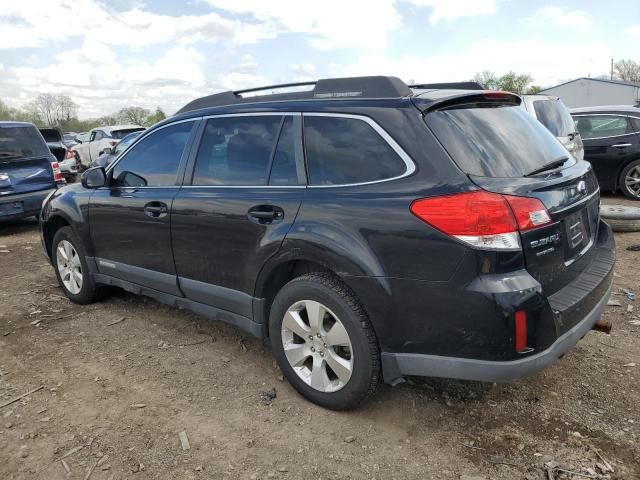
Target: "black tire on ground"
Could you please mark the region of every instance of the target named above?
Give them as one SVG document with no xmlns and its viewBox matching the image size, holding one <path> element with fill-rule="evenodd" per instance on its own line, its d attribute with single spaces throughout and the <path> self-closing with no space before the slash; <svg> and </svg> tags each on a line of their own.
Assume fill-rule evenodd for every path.
<svg viewBox="0 0 640 480">
<path fill-rule="evenodd" d="M 628 198 L 633 200 L 640 201 L 640 193 L 639 193 L 628 188 L 626 184 L 626 178 L 630 171 L 637 169 L 640 170 L 640 159 L 628 163 L 630 164 L 624 167 L 620 174 L 619 181 L 619 187 L 623 194 Z"/>
<path fill-rule="evenodd" d="M 54 236 L 51 249 L 52 261 L 58 282 L 62 288 L 66 296 L 73 302 L 79 304 L 87 304 L 95 302 L 99 297 L 100 291 L 95 285 L 89 271 L 86 260 L 86 252 L 83 245 L 77 238 L 71 227 L 67 226 L 59 229 Z M 68 290 L 63 281 L 58 266 L 58 245 L 64 240 L 68 241 L 76 251 L 80 261 L 83 280 L 81 290 L 75 294 Z"/>
<path fill-rule="evenodd" d="M 600 211 L 602 219 L 609 224 L 613 231 L 620 232 L 633 232 L 640 231 L 640 208 L 623 205 L 602 205 Z"/>
<path fill-rule="evenodd" d="M 358 407 L 375 393 L 381 377 L 380 364 L 380 354 L 375 333 L 366 313 L 353 293 L 338 279 L 326 273 L 310 273 L 294 279 L 285 285 L 277 294 L 271 308 L 269 324 L 270 342 L 278 365 L 289 382 L 299 393 L 312 402 L 331 410 L 343 410 Z M 293 369 L 285 355 L 282 337 L 282 324 L 285 314 L 292 305 L 303 300 L 310 300 L 318 302 L 330 309 L 340 320 L 348 334 L 352 348 L 353 369 L 350 378 L 340 390 L 327 393 L 315 389 L 303 381 Z"/>
</svg>

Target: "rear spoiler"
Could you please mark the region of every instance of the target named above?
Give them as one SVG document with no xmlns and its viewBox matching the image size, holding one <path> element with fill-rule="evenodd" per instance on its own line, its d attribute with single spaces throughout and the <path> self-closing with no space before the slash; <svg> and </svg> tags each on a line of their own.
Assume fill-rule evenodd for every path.
<svg viewBox="0 0 640 480">
<path fill-rule="evenodd" d="M 519 96 L 513 93 L 500 91 L 466 91 L 456 90 L 447 95 L 442 95 L 435 98 L 427 95 L 426 97 L 416 96 L 412 97 L 411 99 L 415 106 L 423 113 L 428 113 L 434 111 L 473 105 L 482 106 L 520 106 L 522 101 Z"/>
<path fill-rule="evenodd" d="M 409 88 L 418 89 L 447 89 L 470 90 L 486 90 L 483 86 L 477 82 L 471 81 L 465 82 L 457 82 L 439 83 L 417 84 L 413 85 L 409 85 Z"/>
</svg>

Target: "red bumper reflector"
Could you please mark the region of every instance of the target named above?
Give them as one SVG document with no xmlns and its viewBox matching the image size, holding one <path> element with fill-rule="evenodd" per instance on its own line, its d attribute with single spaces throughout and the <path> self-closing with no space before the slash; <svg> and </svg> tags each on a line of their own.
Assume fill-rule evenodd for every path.
<svg viewBox="0 0 640 480">
<path fill-rule="evenodd" d="M 528 349 L 527 328 L 527 315 L 526 311 L 521 310 L 515 312 L 515 348 L 517 352 L 523 352 Z"/>
</svg>

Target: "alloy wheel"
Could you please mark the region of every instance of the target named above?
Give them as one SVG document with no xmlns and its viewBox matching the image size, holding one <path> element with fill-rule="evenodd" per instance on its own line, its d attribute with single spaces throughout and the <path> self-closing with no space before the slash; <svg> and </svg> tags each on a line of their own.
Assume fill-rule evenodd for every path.
<svg viewBox="0 0 640 480">
<path fill-rule="evenodd" d="M 287 360 L 294 371 L 307 385 L 321 392 L 334 392 L 343 388 L 348 382 L 352 375 L 354 364 L 351 342 L 348 333 L 340 319 L 326 306 L 316 301 L 304 300 L 295 303 L 288 308 L 283 319 L 281 332 L 284 351 Z"/>
<path fill-rule="evenodd" d="M 628 171 L 625 178 L 625 185 L 629 192 L 636 196 L 640 198 L 640 165 L 638 165 Z"/>
<path fill-rule="evenodd" d="M 68 240 L 62 240 L 58 243 L 57 252 L 57 268 L 61 279 L 66 289 L 72 294 L 76 295 L 82 290 L 83 280 L 82 268 L 79 255 L 73 245 Z"/>
</svg>

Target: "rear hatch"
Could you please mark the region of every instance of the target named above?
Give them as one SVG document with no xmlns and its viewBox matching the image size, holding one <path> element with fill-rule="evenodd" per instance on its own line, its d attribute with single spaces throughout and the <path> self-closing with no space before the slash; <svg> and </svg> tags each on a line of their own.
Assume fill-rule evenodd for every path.
<svg viewBox="0 0 640 480">
<path fill-rule="evenodd" d="M 470 95 L 430 107 L 424 111 L 425 122 L 458 166 L 478 187 L 494 193 L 537 198 L 544 204 L 553 222 L 520 234 L 526 267 L 530 274 L 540 282 L 546 295 L 552 294 L 575 279 L 588 264 L 599 222 L 599 188 L 589 162 L 577 161 L 545 127 L 517 106 L 520 100 L 515 95 L 490 93 Z"/>
<path fill-rule="evenodd" d="M 51 163 L 54 159 L 43 138 L 34 126 L 27 124 L 10 123 L 6 124 L 0 123 L 0 201 L 4 196 L 16 193 L 24 193 L 52 188 L 56 187 Z"/>
<path fill-rule="evenodd" d="M 39 130 L 45 140 L 49 149 L 60 163 L 64 160 L 67 153 L 67 147 L 63 143 L 63 138 L 62 134 L 58 129 L 54 128 L 41 128 Z"/>
</svg>

